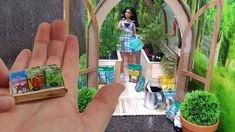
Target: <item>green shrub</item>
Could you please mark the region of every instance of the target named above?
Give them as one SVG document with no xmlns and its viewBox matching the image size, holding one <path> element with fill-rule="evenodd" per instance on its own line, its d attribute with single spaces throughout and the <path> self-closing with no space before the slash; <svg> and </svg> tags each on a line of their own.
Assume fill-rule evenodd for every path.
<svg viewBox="0 0 235 132">
<path fill-rule="evenodd" d="M 83 89 L 79 89 L 78 92 L 78 102 L 79 112 L 83 112 L 86 108 L 88 104 L 92 101 L 93 98 L 96 94 L 96 89 L 94 88 L 81 88 Z"/>
<path fill-rule="evenodd" d="M 207 126 L 212 125 L 216 123 L 219 117 L 220 113 L 220 105 L 215 95 L 211 93 L 203 91 L 193 91 L 190 93 L 186 94 L 186 96 L 181 105 L 180 111 L 182 116 L 188 121 L 194 124 L 205 126 Z"/>
</svg>

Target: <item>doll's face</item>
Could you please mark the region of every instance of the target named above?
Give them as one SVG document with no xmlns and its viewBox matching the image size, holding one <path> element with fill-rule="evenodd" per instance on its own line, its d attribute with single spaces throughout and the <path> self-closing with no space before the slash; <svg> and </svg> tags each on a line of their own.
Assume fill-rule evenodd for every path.
<svg viewBox="0 0 235 132">
<path fill-rule="evenodd" d="M 125 12 L 125 16 L 126 18 L 130 18 L 132 15 L 132 13 L 128 8 Z"/>
</svg>

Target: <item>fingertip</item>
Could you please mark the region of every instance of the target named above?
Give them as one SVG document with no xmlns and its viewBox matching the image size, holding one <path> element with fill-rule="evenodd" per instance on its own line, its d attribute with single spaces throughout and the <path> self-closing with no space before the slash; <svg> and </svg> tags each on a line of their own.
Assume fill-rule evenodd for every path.
<svg viewBox="0 0 235 132">
<path fill-rule="evenodd" d="M 53 21 L 51 27 L 52 25 L 52 30 L 51 39 L 54 40 L 64 41 L 65 37 L 66 29 L 66 25 L 64 21 L 62 20 L 56 19 L 58 20 L 55 20 Z"/>
<path fill-rule="evenodd" d="M 31 50 L 27 49 L 23 49 L 20 53 L 21 54 L 24 56 L 28 56 L 27 57 L 31 56 Z"/>
<path fill-rule="evenodd" d="M 67 36 L 65 41 L 66 45 L 70 45 L 68 46 L 72 48 L 75 49 L 73 48 L 78 49 L 79 48 L 78 44 L 78 40 L 77 36 L 73 35 L 69 35 Z"/>
<path fill-rule="evenodd" d="M 13 97 L 5 95 L 4 96 L 0 96 L 0 112 L 3 112 L 11 110 L 15 105 L 15 101 Z"/>
<path fill-rule="evenodd" d="M 64 20 L 58 19 L 57 19 L 53 21 L 52 24 L 52 25 L 56 26 L 54 25 L 60 25 L 61 24 L 65 26 L 66 25 Z"/>
<path fill-rule="evenodd" d="M 46 22 L 43 22 L 39 25 L 36 37 L 35 42 L 45 43 L 49 43 L 50 39 L 51 25 L 50 24 Z"/>
<path fill-rule="evenodd" d="M 39 28 L 46 28 L 50 27 L 50 24 L 46 22 L 43 22 L 39 24 Z"/>
<path fill-rule="evenodd" d="M 9 70 L 1 58 L 0 59 L 0 86 L 7 87 L 8 87 L 9 81 L 9 75 L 8 77 L 9 73 Z"/>
<path fill-rule="evenodd" d="M 30 60 L 31 56 L 31 51 L 28 49 L 23 49 L 17 57 L 10 71 L 13 72 L 20 71 L 26 69 Z"/>
</svg>

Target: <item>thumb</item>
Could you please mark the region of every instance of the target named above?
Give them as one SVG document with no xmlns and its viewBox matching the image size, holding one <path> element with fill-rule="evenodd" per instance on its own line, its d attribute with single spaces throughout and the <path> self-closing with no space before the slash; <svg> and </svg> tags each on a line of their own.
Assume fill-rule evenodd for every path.
<svg viewBox="0 0 235 132">
<path fill-rule="evenodd" d="M 12 109 L 15 105 L 15 101 L 13 97 L 11 96 L 10 95 L 10 94 L 6 92 L 0 91 L 0 112 L 8 111 L 8 110 Z"/>
</svg>

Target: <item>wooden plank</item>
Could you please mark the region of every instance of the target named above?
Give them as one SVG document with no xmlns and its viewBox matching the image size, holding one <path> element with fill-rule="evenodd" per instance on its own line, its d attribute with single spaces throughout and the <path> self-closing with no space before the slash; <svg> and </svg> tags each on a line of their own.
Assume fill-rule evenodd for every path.
<svg viewBox="0 0 235 132">
<path fill-rule="evenodd" d="M 206 79 L 200 76 L 188 71 L 184 70 L 182 70 L 182 74 L 186 76 L 188 76 L 194 78 L 194 79 L 199 81 L 203 83 L 207 82 L 206 81 Z"/>
<path fill-rule="evenodd" d="M 118 60 L 99 60 L 99 66 L 104 66 L 108 65 L 111 66 L 115 66 L 117 61 Z"/>
<path fill-rule="evenodd" d="M 120 82 L 120 77 L 121 65 L 121 61 L 116 61 L 115 67 L 115 71 L 114 82 Z"/>
<path fill-rule="evenodd" d="M 91 17 L 91 24 L 90 22 L 88 29 L 89 27 L 88 34 L 88 68 L 91 67 L 95 67 L 97 68 L 95 72 L 92 72 L 88 74 L 88 86 L 91 87 L 98 87 L 98 67 L 99 57 L 98 59 L 99 53 L 99 30 L 97 21 L 96 16 L 94 12 L 94 10 L 91 5 L 89 1 L 90 0 L 84 0 L 85 3 L 87 7 L 89 13 Z"/>
<path fill-rule="evenodd" d="M 87 74 L 92 72 L 96 72 L 97 68 L 98 67 L 91 67 L 89 68 L 88 68 L 84 70 L 79 71 L 79 75 L 82 75 Z"/>
<path fill-rule="evenodd" d="M 214 60 L 215 53 L 217 40 L 218 40 L 218 36 L 220 24 L 220 20 L 222 12 L 222 10 L 223 0 L 218 0 L 217 3 L 217 12 L 215 21 L 214 30 L 211 43 L 210 52 L 209 58 L 208 69 L 206 77 L 205 87 L 205 91 L 209 91 L 210 87 L 210 83 L 212 75 L 212 71 Z"/>
<path fill-rule="evenodd" d="M 69 11 L 70 5 L 69 7 L 70 3 L 70 0 L 64 0 L 64 20 L 66 24 L 66 34 L 69 34 L 69 18 L 70 14 Z"/>
<path fill-rule="evenodd" d="M 29 101 L 38 100 L 52 98 L 62 96 L 64 96 L 67 91 L 67 88 L 63 87 L 60 87 L 56 88 L 44 89 L 42 90 L 30 92 L 14 95 L 13 95 L 15 99 L 16 103 L 20 103 Z"/>
</svg>

